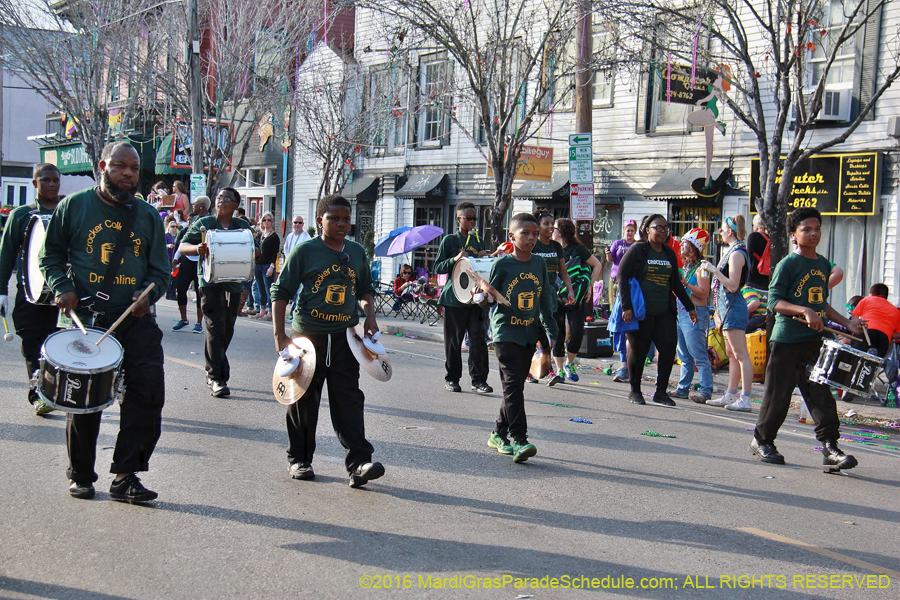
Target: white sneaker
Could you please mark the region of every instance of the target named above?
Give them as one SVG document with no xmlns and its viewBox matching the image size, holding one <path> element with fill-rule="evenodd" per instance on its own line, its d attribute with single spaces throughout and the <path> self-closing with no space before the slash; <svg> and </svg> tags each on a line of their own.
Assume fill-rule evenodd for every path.
<svg viewBox="0 0 900 600">
<path fill-rule="evenodd" d="M 707 406 L 723 407 L 731 404 L 739 400 L 738 396 L 733 394 L 726 393 L 719 398 L 715 399 L 711 399 L 706 402 Z"/>
<path fill-rule="evenodd" d="M 751 412 L 751 403 L 749 398 L 742 395 L 739 399 L 732 403 L 724 407 L 728 410 L 743 412 Z"/>
</svg>

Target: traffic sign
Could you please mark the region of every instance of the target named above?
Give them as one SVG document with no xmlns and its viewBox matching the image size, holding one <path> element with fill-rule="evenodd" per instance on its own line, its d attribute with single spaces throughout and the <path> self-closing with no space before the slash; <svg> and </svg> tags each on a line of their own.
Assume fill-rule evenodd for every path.
<svg viewBox="0 0 900 600">
<path fill-rule="evenodd" d="M 581 133 L 579 134 L 575 134 L 569 135 L 569 146 L 592 146 L 592 133 Z"/>
<path fill-rule="evenodd" d="M 190 179 L 190 198 L 192 203 L 200 196 L 206 195 L 206 174 L 191 174 Z"/>
<path fill-rule="evenodd" d="M 587 184 L 574 184 L 570 185 L 570 197 L 571 209 L 570 213 L 573 220 L 595 220 L 594 204 L 595 196 L 593 183 Z"/>
</svg>

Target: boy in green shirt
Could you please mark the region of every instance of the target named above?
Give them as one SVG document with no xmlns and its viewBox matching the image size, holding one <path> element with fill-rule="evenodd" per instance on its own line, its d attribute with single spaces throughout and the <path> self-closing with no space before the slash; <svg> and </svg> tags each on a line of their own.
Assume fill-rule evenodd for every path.
<svg viewBox="0 0 900 600">
<path fill-rule="evenodd" d="M 758 420 L 750 446 L 751 453 L 764 463 L 785 464 L 784 458 L 776 449 L 774 441 L 789 409 L 792 390 L 798 386 L 817 425 L 815 431 L 817 439 L 823 443 L 823 462 L 827 473 L 857 466 L 854 456 L 844 454 L 837 445 L 840 425 L 835 401 L 828 386 L 810 381 L 807 367 L 815 364 L 820 353 L 825 319 L 837 322 L 856 334 L 861 332 L 860 322 L 855 318 L 847 319 L 827 304 L 828 286 L 831 263 L 815 251 L 821 238 L 821 214 L 814 208 L 799 208 L 790 213 L 787 220 L 787 230 L 799 250 L 781 260 L 775 268 L 770 280 L 768 308 L 776 313 L 766 370 L 766 384 Z M 805 318 L 806 324 L 793 320 L 795 316 Z"/>
<path fill-rule="evenodd" d="M 500 454 L 512 455 L 515 463 L 523 462 L 537 453 L 535 446 L 529 443 L 527 437 L 527 423 L 524 405 L 524 386 L 537 341 L 542 335 L 541 325 L 552 339 L 558 335 L 557 323 L 553 316 L 557 300 L 550 283 L 544 258 L 531 254 L 538 237 L 538 221 L 532 214 L 520 213 L 513 216 L 509 226 L 509 238 L 514 247 L 513 253 L 500 259 L 493 265 L 489 283 L 509 301 L 510 306 L 498 305 L 493 315 L 494 349 L 499 365 L 503 396 L 499 417 L 488 441 L 488 446 L 496 449 Z"/>
<path fill-rule="evenodd" d="M 292 337 L 305 337 L 313 343 L 316 353 L 315 373 L 308 389 L 299 400 L 288 407 L 286 419 L 289 438 L 288 457 L 292 479 L 311 480 L 315 477 L 311 464 L 315 447 L 315 434 L 323 385 L 327 382 L 332 423 L 339 441 L 345 449 L 345 465 L 350 476 L 349 487 L 358 488 L 385 473 L 382 463 L 372 461 L 373 446 L 365 437 L 364 414 L 364 395 L 359 386 L 360 367 L 348 344 L 346 329 L 358 323 L 357 303 L 365 311 L 364 333 L 368 338 L 378 331 L 375 315 L 374 286 L 365 250 L 360 244 L 345 240 L 351 226 L 351 206 L 344 197 L 334 194 L 322 198 L 317 205 L 317 224 L 323 235 L 299 244 L 290 253 L 278 278 L 271 288 L 273 307 L 273 324 L 276 348 L 280 352 L 291 342 L 284 329 L 286 305 L 301 290 L 293 312 Z"/>
</svg>

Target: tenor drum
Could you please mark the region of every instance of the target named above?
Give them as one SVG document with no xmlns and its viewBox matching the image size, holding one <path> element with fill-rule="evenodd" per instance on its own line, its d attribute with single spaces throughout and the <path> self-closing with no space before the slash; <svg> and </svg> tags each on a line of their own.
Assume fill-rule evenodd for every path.
<svg viewBox="0 0 900 600">
<path fill-rule="evenodd" d="M 489 281 L 492 267 L 494 263 L 499 258 L 493 257 L 487 257 L 483 258 L 462 258 L 455 264 L 452 273 L 452 280 L 453 290 L 458 300 L 463 303 L 468 304 L 474 303 L 472 293 L 477 286 L 477 281 L 469 273 L 470 271 L 475 273 L 485 280 Z"/>
<path fill-rule="evenodd" d="M 43 247 L 47 228 L 51 215 L 41 214 L 33 214 L 26 228 L 22 251 L 21 261 L 25 293 L 27 300 L 34 304 L 49 305 L 54 303 L 54 294 L 45 281 L 39 267 L 39 253 Z"/>
<path fill-rule="evenodd" d="M 885 360 L 833 340 L 824 340 L 820 355 L 809 376 L 810 381 L 834 387 L 850 393 L 867 397 L 871 395 L 874 381 L 878 370 L 882 368 Z"/>
<path fill-rule="evenodd" d="M 69 329 L 53 333 L 44 342 L 39 370 L 35 374 L 32 384 L 42 401 L 60 411 L 78 414 L 94 413 L 105 409 L 125 392 L 121 372 L 123 348 L 115 338 L 108 336 L 97 347 L 96 343 L 105 332 L 95 328 L 87 328 L 87 336 L 77 329 Z"/>
<path fill-rule="evenodd" d="M 251 230 L 241 230 L 210 230 L 206 232 L 206 241 L 208 248 L 208 253 L 200 263 L 202 279 L 208 283 L 241 282 L 252 280 L 253 274 L 255 247 Z"/>
</svg>

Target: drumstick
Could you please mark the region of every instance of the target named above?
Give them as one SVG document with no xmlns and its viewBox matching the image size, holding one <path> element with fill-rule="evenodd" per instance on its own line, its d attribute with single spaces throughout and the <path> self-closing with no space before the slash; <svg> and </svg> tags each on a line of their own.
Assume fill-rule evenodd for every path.
<svg viewBox="0 0 900 600">
<path fill-rule="evenodd" d="M 823 330 L 831 333 L 845 337 L 860 342 L 865 341 L 846 332 L 839 331 L 828 327 L 823 327 Z M 797 321 L 808 325 L 807 321 L 801 317 L 795 316 L 792 318 Z"/>
<path fill-rule="evenodd" d="M 86 330 L 79 318 L 74 310 L 70 310 L 70 317 L 78 328 L 79 328 L 84 335 L 88 335 Z"/>
<path fill-rule="evenodd" d="M 9 330 L 5 313 L 4 315 L 3 313 L 2 318 L 5 331 L 5 335 L 4 337 L 5 341 L 11 341 L 13 340 L 13 336 L 9 331 Z"/>
<path fill-rule="evenodd" d="M 510 302 L 479 275 L 472 270 L 467 270 L 468 275 L 474 279 L 482 290 L 491 294 L 499 304 L 506 306 L 511 306 Z"/>
<path fill-rule="evenodd" d="M 871 340 L 867 330 L 867 326 L 864 322 L 862 325 L 861 323 L 863 333 L 866 340 L 866 342 L 869 346 L 870 348 L 872 345 Z"/>
<path fill-rule="evenodd" d="M 138 303 L 145 298 L 150 291 L 154 288 L 155 284 L 151 283 L 141 294 L 122 314 L 102 336 L 95 344 L 95 345 L 99 346 L 101 342 L 115 330 L 133 310 Z"/>
</svg>

